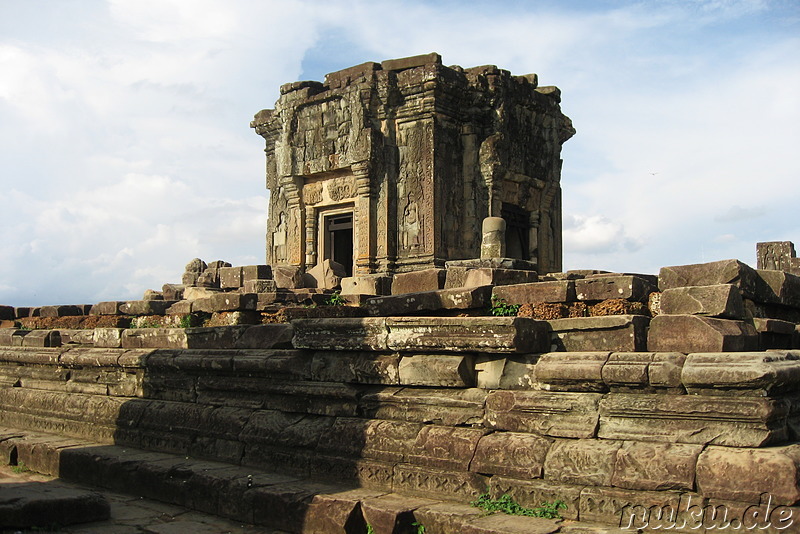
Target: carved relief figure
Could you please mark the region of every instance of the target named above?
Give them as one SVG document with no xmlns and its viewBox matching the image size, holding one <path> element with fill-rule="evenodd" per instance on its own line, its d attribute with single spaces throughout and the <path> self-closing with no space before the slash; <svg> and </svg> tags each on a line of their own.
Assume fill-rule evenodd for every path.
<svg viewBox="0 0 800 534">
<path fill-rule="evenodd" d="M 285 212 L 280 212 L 278 223 L 274 232 L 273 233 L 273 257 L 275 262 L 285 262 L 287 258 L 286 257 L 287 225 Z"/>
<path fill-rule="evenodd" d="M 328 193 L 331 200 L 337 202 L 346 198 L 350 198 L 354 196 L 353 185 L 350 180 L 342 178 L 335 178 L 330 183 L 328 187 Z"/>
<path fill-rule="evenodd" d="M 415 201 L 409 200 L 405 208 L 401 225 L 400 234 L 400 242 L 402 249 L 407 250 L 420 247 L 421 243 L 420 236 L 421 224 L 417 206 Z"/>
<path fill-rule="evenodd" d="M 303 189 L 304 198 L 305 204 L 310 205 L 314 205 L 320 203 L 323 197 L 322 193 L 323 191 L 322 183 L 314 183 L 306 184 Z"/>
</svg>

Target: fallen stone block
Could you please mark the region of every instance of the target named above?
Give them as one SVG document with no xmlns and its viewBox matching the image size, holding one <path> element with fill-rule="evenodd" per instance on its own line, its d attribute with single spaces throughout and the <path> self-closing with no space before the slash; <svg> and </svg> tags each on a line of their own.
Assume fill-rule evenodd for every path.
<svg viewBox="0 0 800 534">
<path fill-rule="evenodd" d="M 763 318 L 753 318 L 753 324 L 758 334 L 758 340 L 759 350 L 782 349 L 790 349 L 794 348 L 796 323 L 777 319 Z"/>
<path fill-rule="evenodd" d="M 556 440 L 550 448 L 545 461 L 545 478 L 557 482 L 580 485 L 610 486 L 614 472 L 616 454 L 622 445 L 621 441 L 589 439 L 579 440 Z"/>
<path fill-rule="evenodd" d="M 252 280 L 270 280 L 273 278 L 272 273 L 272 269 L 269 265 L 261 264 L 259 265 L 252 265 L 242 266 L 242 283 Z"/>
<path fill-rule="evenodd" d="M 341 295 L 355 295 L 359 294 L 368 295 L 391 295 L 392 276 L 374 274 L 368 275 L 360 275 L 342 278 L 341 283 Z"/>
<path fill-rule="evenodd" d="M 647 329 L 650 318 L 638 315 L 620 315 L 618 316 L 570 318 L 547 321 L 552 329 L 550 351 L 584 352 L 597 351 L 616 351 L 634 352 L 647 350 Z"/>
<path fill-rule="evenodd" d="M 776 270 L 764 270 L 758 269 L 757 273 L 761 279 L 765 282 L 774 295 L 774 303 L 793 308 L 800 308 L 800 276 L 787 272 Z"/>
<path fill-rule="evenodd" d="M 365 307 L 371 315 L 382 316 L 402 315 L 423 312 L 446 310 L 485 308 L 489 307 L 491 303 L 491 286 L 483 286 L 481 287 L 450 289 L 371 298 L 367 300 Z"/>
<path fill-rule="evenodd" d="M 163 300 L 172 301 L 178 301 L 183 300 L 183 296 L 185 288 L 185 286 L 181 284 L 164 284 L 162 287 L 162 292 Z"/>
<path fill-rule="evenodd" d="M 277 266 L 272 266 L 272 270 L 273 278 L 279 288 L 294 289 L 303 287 L 303 273 L 301 268 L 296 266 L 282 265 Z"/>
<path fill-rule="evenodd" d="M 655 393 L 660 392 L 679 394 L 684 392 L 681 375 L 686 355 L 682 353 L 648 353 L 618 352 L 610 355 L 601 372 L 603 380 L 611 392 L 619 392 L 638 391 Z"/>
<path fill-rule="evenodd" d="M 459 387 L 474 387 L 475 383 L 474 357 L 470 354 L 464 355 L 432 354 L 417 354 L 402 357 L 399 364 L 399 380 L 401 385 L 414 386 Z"/>
<path fill-rule="evenodd" d="M 544 436 L 578 438 L 591 438 L 596 436 L 599 416 L 599 403 L 603 395 L 595 393 L 555 392 L 541 391 L 492 391 L 486 398 L 486 422 L 491 428 L 516 432 L 536 433 Z"/>
<path fill-rule="evenodd" d="M 482 437 L 478 443 L 473 460 L 470 464 L 469 470 L 480 474 L 506 476 L 526 480 L 534 478 L 542 478 L 546 456 L 554 440 L 532 434 L 509 432 L 497 432 Z"/>
<path fill-rule="evenodd" d="M 60 305 L 56 306 L 42 306 L 40 310 L 40 316 L 48 318 L 72 316 L 79 316 L 84 315 L 82 306 L 74 305 Z"/>
<path fill-rule="evenodd" d="M 649 294 L 659 289 L 653 285 L 645 278 L 633 275 L 606 275 L 574 280 L 576 297 L 580 301 L 600 301 L 619 298 L 632 301 L 647 302 Z"/>
<path fill-rule="evenodd" d="M 735 352 L 758 350 L 758 335 L 753 326 L 746 322 L 727 319 L 721 319 L 692 315 L 660 315 L 652 319 L 647 337 L 647 348 L 652 351 L 659 352 L 681 352 L 685 353 L 702 352 Z"/>
<path fill-rule="evenodd" d="M 481 425 L 484 418 L 484 407 L 487 397 L 487 392 L 476 388 L 462 389 L 415 388 L 390 388 L 382 387 L 364 392 L 359 401 L 359 412 L 363 417 L 450 426 L 474 426 Z"/>
<path fill-rule="evenodd" d="M 606 396 L 600 403 L 600 423 L 598 436 L 605 439 L 613 439 L 678 443 L 723 445 L 733 447 L 759 447 L 785 441 L 788 436 L 788 404 L 768 398 L 685 395 L 653 395 L 613 393 Z"/>
<path fill-rule="evenodd" d="M 0 346 L 14 346 L 19 347 L 23 346 L 23 338 L 32 331 L 12 328 L 4 328 L 0 330 Z"/>
<path fill-rule="evenodd" d="M 690 286 L 710 286 L 722 284 L 729 284 L 738 287 L 744 297 L 762 303 L 777 303 L 777 298 L 773 290 L 759 275 L 756 270 L 737 260 L 730 259 L 709 263 L 664 267 L 659 271 L 659 288 L 662 292 L 668 289 Z"/>
<path fill-rule="evenodd" d="M 343 265 L 330 259 L 326 259 L 307 270 L 303 277 L 305 287 L 323 290 L 331 290 L 340 288 L 341 284 L 341 280 L 347 276 L 347 271 Z"/>
<path fill-rule="evenodd" d="M 440 290 L 444 288 L 446 279 L 446 269 L 426 269 L 422 270 L 395 274 L 392 282 L 391 291 L 391 295 L 396 295 L 408 293 L 415 293 Z"/>
<path fill-rule="evenodd" d="M 271 279 L 250 279 L 244 281 L 243 288 L 245 293 L 273 293 L 277 291 L 277 283 Z"/>
<path fill-rule="evenodd" d="M 669 490 L 692 491 L 695 485 L 695 467 L 703 446 L 691 444 L 627 441 L 617 450 L 613 477 L 610 484 L 617 487 L 640 490 Z"/>
<path fill-rule="evenodd" d="M 797 482 L 800 478 L 800 445 L 795 444 L 786 446 L 757 449 L 740 449 L 712 446 L 706 448 L 698 458 L 696 475 L 698 491 L 706 497 L 733 500 L 743 502 L 760 503 L 761 494 L 767 494 L 772 497 L 774 505 L 793 505 L 800 501 L 800 488 Z"/>
<path fill-rule="evenodd" d="M 691 354 L 686 357 L 681 379 L 688 393 L 694 395 L 726 395 L 763 397 L 774 396 L 795 390 L 800 382 L 800 360 L 796 354 L 789 352 L 774 351 L 770 352 L 728 353 L 707 353 Z"/>
<path fill-rule="evenodd" d="M 388 336 L 388 330 L 385 318 L 339 318 L 335 319 L 297 319 L 292 322 L 294 330 L 293 345 L 298 348 L 321 350 L 388 350 L 387 340 Z"/>
<path fill-rule="evenodd" d="M 498 286 L 493 289 L 493 297 L 513 305 L 514 304 L 563 303 L 576 301 L 575 282 L 571 280 L 556 281 L 546 281 L 512 285 Z"/>
<path fill-rule="evenodd" d="M 208 313 L 228 311 L 255 311 L 258 303 L 258 296 L 254 293 L 246 293 L 220 292 L 204 298 L 198 299 L 193 302 L 192 310 L 195 312 L 204 312 Z"/>
<path fill-rule="evenodd" d="M 219 284 L 221 289 L 237 289 L 242 286 L 242 267 L 223 267 L 219 269 Z"/>
<path fill-rule="evenodd" d="M 186 287 L 183 295 L 183 299 L 187 301 L 192 301 L 204 298 L 208 298 L 221 292 L 220 288 L 200 287 Z"/>
<path fill-rule="evenodd" d="M 711 286 L 693 286 L 669 289 L 662 293 L 660 303 L 660 313 L 667 315 L 680 315 L 684 314 L 743 320 L 747 318 L 741 293 L 736 286 L 729 284 L 720 284 Z"/>
<path fill-rule="evenodd" d="M 603 392 L 607 391 L 607 387 L 602 378 L 602 370 L 609 358 L 610 352 L 589 352 L 585 353 L 567 352 L 554 352 L 541 355 L 536 365 L 536 379 L 541 389 L 553 391 L 568 391 Z"/>
<path fill-rule="evenodd" d="M 129 301 L 120 305 L 119 309 L 121 314 L 134 316 L 149 315 L 164 315 L 167 309 L 175 303 L 175 301 L 157 300 L 141 300 L 137 301 Z"/>
<path fill-rule="evenodd" d="M 59 330 L 35 330 L 29 332 L 22 340 L 22 346 L 29 347 L 61 347 L 61 336 Z"/>
<path fill-rule="evenodd" d="M 386 319 L 387 336 L 386 345 L 388 349 L 401 351 L 406 350 L 425 351 L 429 350 L 495 352 L 542 352 L 547 347 L 549 332 L 547 323 L 525 318 L 503 317 L 391 317 Z"/>
<path fill-rule="evenodd" d="M 181 300 L 176 302 L 168 308 L 166 310 L 166 314 L 171 315 L 190 315 L 193 311 L 193 301 L 187 300 Z"/>
</svg>

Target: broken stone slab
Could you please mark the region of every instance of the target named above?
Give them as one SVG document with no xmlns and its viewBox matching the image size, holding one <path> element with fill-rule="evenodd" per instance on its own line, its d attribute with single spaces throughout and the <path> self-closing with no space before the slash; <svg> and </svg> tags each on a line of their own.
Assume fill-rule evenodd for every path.
<svg viewBox="0 0 800 534">
<path fill-rule="evenodd" d="M 609 358 L 610 352 L 553 352 L 541 355 L 536 365 L 536 380 L 542 390 L 563 391 L 604 392 L 608 390 L 602 378 L 602 370 Z"/>
<path fill-rule="evenodd" d="M 647 347 L 647 329 L 651 318 L 638 315 L 619 315 L 617 316 L 569 318 L 547 321 L 552 329 L 550 351 L 582 352 L 605 351 L 633 352 L 644 351 Z"/>
<path fill-rule="evenodd" d="M 269 279 L 250 279 L 244 281 L 243 288 L 245 293 L 273 293 L 277 291 L 277 284 L 275 280 Z"/>
<path fill-rule="evenodd" d="M 660 296 L 660 313 L 667 315 L 680 315 L 684 314 L 743 320 L 747 318 L 741 293 L 736 286 L 729 284 L 719 284 L 711 286 L 692 286 L 665 290 Z"/>
<path fill-rule="evenodd" d="M 786 446 L 757 449 L 738 449 L 727 447 L 709 446 L 700 455 L 697 463 L 696 474 L 698 491 L 706 497 L 754 503 L 760 503 L 761 494 L 770 494 L 774 505 L 793 505 L 800 500 L 800 488 L 797 482 L 800 478 L 800 445 L 794 444 Z"/>
<path fill-rule="evenodd" d="M 387 340 L 388 336 L 388 329 L 386 325 L 386 318 L 327 318 L 325 319 L 295 319 L 292 323 L 294 330 L 293 344 L 297 348 L 320 350 L 375 350 L 384 351 L 388 350 Z"/>
<path fill-rule="evenodd" d="M 339 492 L 331 494 L 318 494 L 313 496 L 303 519 L 303 530 L 307 532 L 325 532 L 350 531 L 364 526 L 362 500 L 378 497 L 386 493 L 378 490 L 360 488 L 352 490 Z"/>
<path fill-rule="evenodd" d="M 60 332 L 57 330 L 33 330 L 23 337 L 22 346 L 31 347 L 59 347 L 62 345 Z"/>
<path fill-rule="evenodd" d="M 399 354 L 377 354 L 369 352 L 351 352 L 345 353 L 334 351 L 320 351 L 314 353 L 311 366 L 312 380 L 319 381 L 365 384 L 376 384 L 399 385 L 399 366 L 400 358 Z"/>
<path fill-rule="evenodd" d="M 783 321 L 778 319 L 762 318 L 753 318 L 753 324 L 758 334 L 759 350 L 782 349 L 790 349 L 795 348 L 795 340 L 796 324 L 788 321 Z"/>
<path fill-rule="evenodd" d="M 491 286 L 483 286 L 481 287 L 450 289 L 376 297 L 367 300 L 365 307 L 371 315 L 382 316 L 401 315 L 422 312 L 428 312 L 446 309 L 463 309 L 488 308 L 491 302 Z"/>
<path fill-rule="evenodd" d="M 42 306 L 40 310 L 40 316 L 48 318 L 56 317 L 77 316 L 84 315 L 82 305 L 59 305 L 57 306 Z"/>
<path fill-rule="evenodd" d="M 769 444 L 785 442 L 788 436 L 788 404 L 782 400 L 741 396 L 733 397 L 698 395 L 657 395 L 613 393 L 606 396 L 600 403 L 600 423 L 598 436 L 605 439 L 614 439 L 679 443 L 723 445 L 733 447 L 761 447 Z"/>
<path fill-rule="evenodd" d="M 384 386 L 379 388 L 366 390 L 359 401 L 359 411 L 364 417 L 450 426 L 480 426 L 484 418 L 484 406 L 487 396 L 485 391 L 477 388 L 461 389 L 419 388 L 388 388 Z"/>
<path fill-rule="evenodd" d="M 307 271 L 304 276 L 304 283 L 305 287 L 324 289 L 335 289 L 340 288 L 342 279 L 347 277 L 347 271 L 343 265 L 330 259 L 325 259 Z"/>
<path fill-rule="evenodd" d="M 759 270 L 757 272 L 759 276 L 766 284 L 775 296 L 775 303 L 794 308 L 800 308 L 800 276 L 783 271 L 771 270 Z"/>
<path fill-rule="evenodd" d="M 777 297 L 771 288 L 759 275 L 756 270 L 737 260 L 730 259 L 709 263 L 664 267 L 659 271 L 659 289 L 663 291 L 674 288 L 690 286 L 707 286 L 723 284 L 730 284 L 739 288 L 744 297 L 762 303 L 777 303 Z"/>
<path fill-rule="evenodd" d="M 741 321 L 713 318 L 695 315 L 659 315 L 652 319 L 647 337 L 647 348 L 652 351 L 659 352 L 681 352 L 685 353 L 704 352 L 736 352 L 758 350 L 758 335 L 752 324 Z"/>
<path fill-rule="evenodd" d="M 511 304 L 534 304 L 546 302 L 553 303 L 572 302 L 576 300 L 575 285 L 574 281 L 570 280 L 547 281 L 512 285 L 498 286 L 493 289 L 493 297 Z"/>
<path fill-rule="evenodd" d="M 503 358 L 496 355 L 482 354 L 477 357 L 475 365 L 477 387 L 485 389 L 540 389 L 536 377 L 536 364 L 539 358 L 539 354 L 529 354 L 509 355 Z"/>
<path fill-rule="evenodd" d="M 292 289 L 303 288 L 303 272 L 301 268 L 297 266 L 285 265 L 272 266 L 273 278 L 279 288 Z"/>
<path fill-rule="evenodd" d="M 689 394 L 696 395 L 736 395 L 763 397 L 774 396 L 787 392 L 795 391 L 800 381 L 800 355 L 790 352 L 773 351 L 767 352 L 711 353 L 690 354 L 686 358 L 681 377 L 682 382 Z"/>
<path fill-rule="evenodd" d="M 162 315 L 166 314 L 166 310 L 177 301 L 155 300 L 140 300 L 138 301 L 130 301 L 126 302 L 120 306 L 120 313 L 133 316 L 150 315 Z"/>
<path fill-rule="evenodd" d="M 545 459 L 548 451 L 554 440 L 533 434 L 509 432 L 497 432 L 482 437 L 478 443 L 473 460 L 469 466 L 469 470 L 480 474 L 506 476 L 525 480 L 535 478 L 542 478 L 544 470 Z"/>
<path fill-rule="evenodd" d="M 443 354 L 417 354 L 402 356 L 399 365 L 399 380 L 401 385 L 410 386 L 425 386 L 469 388 L 475 386 L 474 356 L 470 354 L 461 355 Z"/>
<path fill-rule="evenodd" d="M 183 296 L 185 288 L 184 284 L 164 284 L 162 287 L 162 292 L 163 300 L 174 301 L 178 301 L 183 300 Z"/>
<path fill-rule="evenodd" d="M 557 392 L 541 391 L 495 391 L 489 393 L 486 399 L 486 422 L 491 428 L 515 432 L 535 433 L 546 436 L 576 438 L 595 438 L 599 416 L 599 403 L 603 395 L 595 393 Z"/>
<path fill-rule="evenodd" d="M 388 317 L 385 323 L 387 329 L 386 346 L 391 350 L 402 350 L 425 351 L 429 350 L 495 352 L 542 352 L 547 345 L 549 336 L 549 330 L 546 322 L 526 318 L 508 317 Z"/>
<path fill-rule="evenodd" d="M 684 393 L 681 374 L 686 357 L 684 353 L 618 352 L 610 355 L 601 372 L 603 380 L 611 392 L 628 392 L 639 391 L 652 393 L 659 392 L 678 394 Z"/>
<path fill-rule="evenodd" d="M 659 290 L 644 277 L 632 275 L 603 275 L 574 280 L 577 301 L 600 301 L 619 298 L 631 301 L 646 302 L 650 293 Z"/>
<path fill-rule="evenodd" d="M 426 269 L 422 270 L 396 274 L 392 280 L 391 295 L 397 295 L 409 293 L 415 293 L 440 290 L 444 288 L 446 280 L 446 269 Z"/>
<path fill-rule="evenodd" d="M 187 315 L 193 313 L 193 301 L 187 300 L 181 300 L 176 302 L 172 305 L 166 310 L 166 314 L 171 315 Z"/>
<path fill-rule="evenodd" d="M 194 300 L 192 307 L 193 312 L 204 312 L 209 313 L 227 311 L 255 311 L 258 303 L 258 296 L 254 293 L 246 293 L 220 292 L 204 298 Z"/>
<path fill-rule="evenodd" d="M 247 325 L 238 325 L 240 326 L 185 328 L 152 328 L 130 329 L 124 330 L 122 338 L 122 348 L 162 348 L 185 349 L 191 348 L 230 349 L 235 348 L 236 343 L 251 326 Z"/>
<path fill-rule="evenodd" d="M 392 277 L 378 274 L 368 274 L 342 278 L 341 283 L 341 295 L 387 295 L 391 294 Z"/>
<path fill-rule="evenodd" d="M 569 440 L 560 439 L 555 441 L 549 449 L 545 462 L 545 470 L 544 477 L 549 480 L 568 484 L 602 486 L 610 486 L 614 472 L 616 454 L 622 445 L 621 441 L 593 439 Z"/>
<path fill-rule="evenodd" d="M 446 269 L 456 268 L 479 269 L 485 268 L 496 269 L 508 269 L 517 270 L 536 271 L 538 265 L 534 262 L 514 258 L 496 257 L 491 258 L 482 258 L 459 260 L 450 260 L 445 263 Z"/>
<path fill-rule="evenodd" d="M 698 458 L 704 447 L 700 445 L 690 444 L 625 441 L 616 453 L 614 472 L 610 485 L 627 489 L 661 491 L 668 490 L 691 491 L 695 488 L 695 469 Z"/>
</svg>

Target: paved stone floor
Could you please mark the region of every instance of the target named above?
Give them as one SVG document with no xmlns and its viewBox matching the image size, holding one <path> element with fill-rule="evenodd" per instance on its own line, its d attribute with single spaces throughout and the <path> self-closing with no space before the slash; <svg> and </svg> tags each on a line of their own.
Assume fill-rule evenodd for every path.
<svg viewBox="0 0 800 534">
<path fill-rule="evenodd" d="M 251 525 L 247 525 L 173 505 L 95 488 L 88 488 L 104 495 L 111 507 L 111 516 L 108 520 L 96 522 L 63 526 L 53 530 L 44 530 L 40 528 L 25 530 L 0 530 L 3 533 L 29 533 L 44 534 L 48 532 L 99 534 L 221 534 L 225 533 L 238 534 L 250 533 L 259 534 L 282 534 L 281 532 Z M 49 482 L 83 491 L 85 487 L 54 479 L 50 477 L 30 472 L 17 472 L 9 466 L 0 466 L 0 489 L 5 485 L 25 483 Z"/>
</svg>

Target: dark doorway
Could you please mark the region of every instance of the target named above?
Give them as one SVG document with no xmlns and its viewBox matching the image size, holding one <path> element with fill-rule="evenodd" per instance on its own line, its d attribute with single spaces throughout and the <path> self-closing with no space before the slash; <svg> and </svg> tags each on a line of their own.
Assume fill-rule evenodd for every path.
<svg viewBox="0 0 800 534">
<path fill-rule="evenodd" d="M 517 206 L 511 204 L 503 203 L 501 213 L 502 218 L 506 221 L 506 255 L 511 258 L 521 259 L 526 260 L 530 260 L 530 213 Z"/>
<path fill-rule="evenodd" d="M 326 224 L 326 257 L 342 265 L 347 273 L 347 276 L 352 276 L 353 270 L 353 213 L 344 213 L 346 214 L 332 215 L 325 218 Z"/>
</svg>

